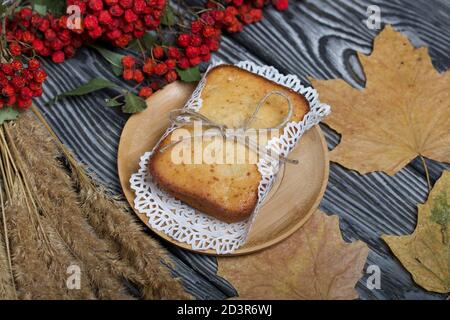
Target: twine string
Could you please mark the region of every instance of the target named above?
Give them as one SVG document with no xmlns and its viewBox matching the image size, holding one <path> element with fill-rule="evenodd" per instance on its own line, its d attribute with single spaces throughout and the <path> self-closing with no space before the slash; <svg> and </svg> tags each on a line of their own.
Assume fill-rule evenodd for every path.
<svg viewBox="0 0 450 320">
<path fill-rule="evenodd" d="M 172 110 L 169 114 L 169 119 L 171 123 L 179 127 L 182 127 L 188 125 L 192 125 L 197 122 L 204 126 L 210 127 L 217 130 L 216 131 L 204 132 L 198 135 L 192 135 L 188 137 L 184 137 L 165 146 L 159 149 L 161 153 L 165 152 L 174 146 L 184 141 L 199 138 L 221 136 L 224 138 L 236 138 L 237 142 L 241 143 L 250 150 L 256 153 L 261 157 L 268 155 L 272 160 L 277 160 L 285 163 L 298 164 L 298 160 L 290 159 L 271 150 L 267 152 L 262 150 L 257 144 L 250 140 L 248 136 L 245 135 L 245 131 L 249 129 L 251 125 L 257 118 L 257 116 L 263 106 L 271 95 L 277 95 L 282 97 L 288 102 L 288 112 L 278 124 L 272 127 L 254 129 L 258 132 L 261 130 L 273 130 L 282 128 L 288 123 L 293 113 L 293 109 L 291 100 L 287 95 L 280 91 L 270 91 L 259 101 L 255 109 L 250 117 L 244 121 L 244 124 L 240 127 L 232 128 L 232 131 L 228 126 L 216 122 L 196 111 L 185 109 L 178 109 Z"/>
</svg>

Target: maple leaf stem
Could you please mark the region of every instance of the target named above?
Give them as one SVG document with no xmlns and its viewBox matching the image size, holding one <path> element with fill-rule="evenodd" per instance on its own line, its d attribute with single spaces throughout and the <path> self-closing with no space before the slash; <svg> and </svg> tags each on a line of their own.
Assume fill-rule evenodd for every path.
<svg viewBox="0 0 450 320">
<path fill-rule="evenodd" d="M 423 165 L 425 172 L 428 187 L 429 193 L 431 190 L 431 183 L 430 176 L 427 164 L 425 158 L 421 155 L 419 155 Z"/>
</svg>

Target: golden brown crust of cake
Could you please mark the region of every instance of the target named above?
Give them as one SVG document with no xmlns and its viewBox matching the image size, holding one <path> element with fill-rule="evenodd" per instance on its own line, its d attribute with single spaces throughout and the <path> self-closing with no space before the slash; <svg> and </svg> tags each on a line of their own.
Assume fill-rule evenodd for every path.
<svg viewBox="0 0 450 320">
<path fill-rule="evenodd" d="M 241 221 L 247 219 L 255 209 L 258 199 L 258 189 L 261 177 L 256 164 L 251 163 L 235 164 L 176 164 L 172 161 L 170 149 L 164 152 L 158 152 L 162 147 L 170 143 L 172 135 L 176 133 L 177 129 L 165 138 L 157 148 L 149 163 L 149 170 L 155 182 L 164 190 L 176 198 L 199 210 L 216 218 L 229 223 Z M 215 68 L 208 73 L 205 86 L 202 93 L 203 104 L 200 112 L 212 120 L 230 127 L 239 127 L 253 112 L 256 105 L 267 92 L 274 90 L 281 91 L 290 97 L 294 110 L 291 121 L 300 121 L 309 109 L 308 103 L 304 97 L 287 88 L 234 66 L 224 65 Z M 287 112 L 286 102 L 280 96 L 272 96 L 263 107 L 252 127 L 257 128 L 272 127 L 281 121 Z M 181 129 L 193 130 L 189 126 Z M 206 147 L 207 142 L 203 142 L 202 148 Z"/>
</svg>

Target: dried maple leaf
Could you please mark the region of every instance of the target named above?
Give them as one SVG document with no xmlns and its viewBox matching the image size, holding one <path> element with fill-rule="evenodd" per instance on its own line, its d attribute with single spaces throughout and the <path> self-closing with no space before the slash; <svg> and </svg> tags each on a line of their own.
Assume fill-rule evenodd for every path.
<svg viewBox="0 0 450 320">
<path fill-rule="evenodd" d="M 368 253 L 368 246 L 359 240 L 351 244 L 343 241 L 339 228 L 339 221 L 337 216 L 329 216 L 317 211 L 307 224 L 283 242 L 258 253 L 243 256 L 218 258 L 219 274 L 230 281 L 237 289 L 240 297 L 246 299 L 354 299 L 359 296 L 354 288 L 357 281 L 361 278 L 363 269 Z"/>
<path fill-rule="evenodd" d="M 331 105 L 333 112 L 324 122 L 343 135 L 341 142 L 331 153 L 331 160 L 351 169 L 364 173 L 381 170 L 392 176 L 418 155 L 444 162 L 450 162 L 450 71 L 440 74 L 433 68 L 427 48 L 414 49 L 408 39 L 388 26 L 375 39 L 373 53 L 369 56 L 358 54 L 366 75 L 366 86 L 364 90 L 355 89 L 342 80 L 312 80 L 313 86 L 319 91 L 321 100 Z"/>
<path fill-rule="evenodd" d="M 393 252 L 405 267 L 412 275 L 415 282 L 427 290 L 435 292 L 444 293 L 450 292 L 450 230 L 449 226 L 450 220 L 450 171 L 445 171 L 432 190 L 426 203 L 418 206 L 418 221 L 417 226 L 413 234 L 405 236 L 383 236 L 382 238 L 389 246 Z"/>
</svg>

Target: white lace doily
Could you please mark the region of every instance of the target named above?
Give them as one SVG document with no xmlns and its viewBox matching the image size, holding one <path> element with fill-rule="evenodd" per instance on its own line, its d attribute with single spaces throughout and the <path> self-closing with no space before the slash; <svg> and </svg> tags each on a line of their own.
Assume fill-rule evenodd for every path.
<svg viewBox="0 0 450 320">
<path fill-rule="evenodd" d="M 147 171 L 149 159 L 159 142 L 151 152 L 146 152 L 141 158 L 139 171 L 130 177 L 131 189 L 135 191 L 134 207 L 137 211 L 147 216 L 149 225 L 153 228 L 166 234 L 177 241 L 189 244 L 193 250 L 201 251 L 210 249 L 215 250 L 217 254 L 224 254 L 231 253 L 243 245 L 260 208 L 275 179 L 274 173 L 279 163 L 268 156 L 260 158 L 257 167 L 262 177 L 258 190 L 258 203 L 251 217 L 245 221 L 234 223 L 226 223 L 198 211 L 162 191 L 153 181 L 151 176 Z M 268 142 L 267 147 L 284 156 L 288 155 L 306 130 L 319 123 L 321 119 L 330 113 L 330 106 L 320 103 L 316 89 L 309 87 L 304 87 L 296 75 L 284 75 L 280 73 L 272 66 L 258 66 L 250 61 L 239 62 L 236 66 L 266 78 L 281 85 L 288 87 L 301 94 L 309 101 L 310 109 L 301 122 L 291 122 L 286 125 L 281 136 L 273 138 Z M 215 67 L 224 63 L 219 62 L 211 66 L 205 74 L 190 98 L 184 107 L 197 111 L 202 107 L 201 95 L 208 72 Z M 160 140 L 161 141 L 177 127 L 170 126 Z"/>
</svg>

